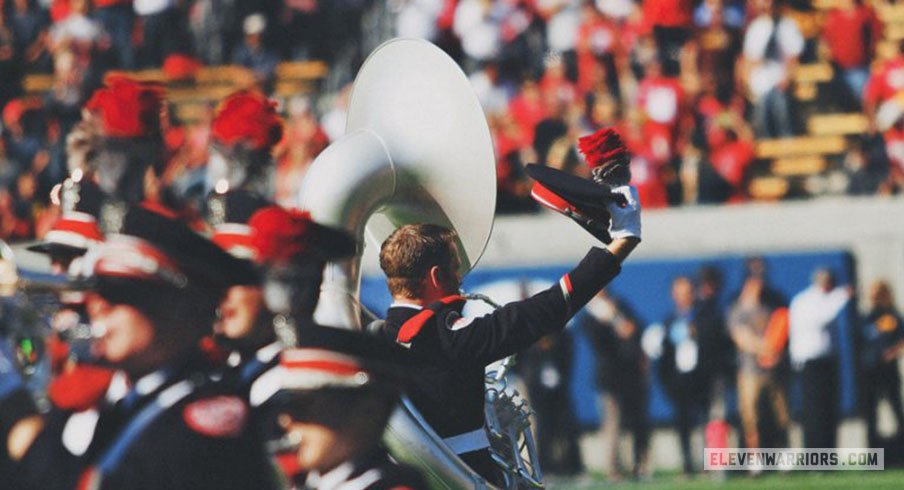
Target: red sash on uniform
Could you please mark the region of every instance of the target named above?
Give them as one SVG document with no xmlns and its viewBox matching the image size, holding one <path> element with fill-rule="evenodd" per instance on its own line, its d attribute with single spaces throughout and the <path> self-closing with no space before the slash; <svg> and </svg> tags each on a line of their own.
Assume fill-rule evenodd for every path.
<svg viewBox="0 0 904 490">
<path fill-rule="evenodd" d="M 442 308 L 459 302 L 463 303 L 467 300 L 460 295 L 450 295 L 439 300 L 427 306 L 417 314 L 405 322 L 401 327 L 397 336 L 397 343 L 407 347 L 410 343 L 419 333 L 425 324 L 434 317 L 435 313 Z"/>
</svg>

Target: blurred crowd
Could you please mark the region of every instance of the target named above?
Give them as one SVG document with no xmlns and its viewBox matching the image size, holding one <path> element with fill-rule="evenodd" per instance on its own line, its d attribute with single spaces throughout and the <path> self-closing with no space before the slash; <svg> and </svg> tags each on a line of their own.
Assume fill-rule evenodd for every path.
<svg viewBox="0 0 904 490">
<path fill-rule="evenodd" d="M 549 404 L 542 401 L 569 397 L 575 334 L 587 338 L 595 351 L 595 383 L 602 395 L 604 459 L 594 465 L 607 468 L 610 478 L 650 477 L 649 446 L 654 423 L 650 415 L 650 389 L 655 378 L 673 410 L 668 426 L 678 432 L 683 473 L 699 472 L 702 462 L 694 447 L 791 448 L 789 429 L 794 418 L 800 426 L 802 448 L 834 448 L 841 416 L 840 328 L 851 328 L 856 352 L 857 413 L 867 422 L 863 446 L 898 451 L 904 441 L 904 410 L 898 361 L 904 352 L 904 323 L 888 283 L 880 280 L 870 284 L 867 310 L 845 319 L 845 309 L 852 297 L 852 287 L 838 283 L 831 268 L 814 269 L 809 286 L 788 299 L 770 279 L 763 259 L 749 258 L 739 291 L 724 291 L 720 269 L 703 265 L 696 276 L 675 276 L 671 288 L 672 313 L 645 328 L 625 303 L 602 290 L 589 304 L 567 334 L 537 345 L 518 361 L 537 415 L 539 444 L 544 470 L 552 474 L 577 475 L 592 455 L 582 456 L 577 442 L 583 429 L 565 404 Z M 889 403 L 894 420 L 894 432 L 879 428 L 879 405 L 884 399 Z M 625 435 L 630 436 L 633 458 L 623 463 Z M 791 401 L 794 385 L 799 387 L 797 407 Z M 737 411 L 729 410 L 728 400 L 736 400 Z M 733 430 L 737 437 L 733 443 L 729 438 Z M 702 436 L 697 444 L 691 439 Z"/>
<path fill-rule="evenodd" d="M 534 161 L 586 175 L 575 146 L 578 137 L 605 126 L 617 126 L 632 153 L 633 180 L 647 209 L 696 203 L 733 203 L 751 200 L 750 180 L 770 173 L 768 162 L 758 158 L 757 140 L 806 134 L 805 116 L 816 111 L 864 114 L 868 128 L 863 134 L 848 138 L 846 150 L 829 163 L 837 178 L 815 189 L 791 187 L 787 198 L 823 192 L 862 195 L 898 193 L 904 183 L 904 107 L 897 96 L 903 86 L 904 54 L 884 31 L 877 12 L 885 1 L 841 0 L 830 10 L 817 10 L 806 1 L 672 0 L 302 0 L 258 2 L 223 0 L 9 0 L 0 7 L 0 101 L 3 135 L 0 145 L 0 238 L 16 240 L 38 237 L 55 216 L 47 216 L 49 190 L 65 176 L 64 142 L 84 102 L 110 70 L 160 69 L 168 86 L 190 83 L 201 66 L 239 65 L 246 70 L 235 83 L 273 93 L 280 61 L 317 59 L 327 62 L 331 73 L 315 95 L 281 95 L 286 137 L 276 149 L 279 203 L 293 206 L 306 168 L 326 145 L 343 134 L 350 84 L 364 56 L 380 41 L 393 36 L 426 38 L 442 47 L 464 67 L 485 110 L 496 148 L 499 212 L 529 212 L 537 210 L 523 166 Z M 172 168 L 166 176 L 188 192 L 196 192 L 206 162 L 212 102 L 190 121 L 180 122 L 174 105 L 165 124 Z M 799 65 L 829 62 L 835 79 L 820 89 L 820 97 L 809 103 L 796 97 L 795 73 Z M 52 84 L 41 97 L 24 91 L 23 81 L 27 73 L 52 73 Z"/>
</svg>

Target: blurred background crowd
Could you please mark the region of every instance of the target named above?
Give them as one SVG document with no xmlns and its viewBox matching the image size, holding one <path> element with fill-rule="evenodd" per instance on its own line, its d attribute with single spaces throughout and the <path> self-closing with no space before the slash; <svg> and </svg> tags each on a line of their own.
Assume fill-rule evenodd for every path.
<svg viewBox="0 0 904 490">
<path fill-rule="evenodd" d="M 898 44 L 904 36 L 904 6 L 884 1 L 804 0 L 331 0 L 4 0 L 0 9 L 0 105 L 3 117 L 0 150 L 0 238 L 13 240 L 40 237 L 54 218 L 47 196 L 65 174 L 64 142 L 85 100 L 111 70 L 128 71 L 135 78 L 165 83 L 169 102 L 167 140 L 171 166 L 166 176 L 188 195 L 203 195 L 210 117 L 219 100 L 234 89 L 256 87 L 279 99 L 287 130 L 277 150 L 277 201 L 294 206 L 306 168 L 326 145 L 342 135 L 351 82 L 364 56 L 383 40 L 396 36 L 427 38 L 442 47 L 464 67 L 485 110 L 494 137 L 498 174 L 498 212 L 535 212 L 523 164 L 539 162 L 580 173 L 587 171 L 575 150 L 576 138 L 604 126 L 617 126 L 633 154 L 633 179 L 645 208 L 799 198 L 831 194 L 895 194 L 904 186 L 904 98 L 904 57 Z"/>
<path fill-rule="evenodd" d="M 904 416 L 898 360 L 904 353 L 904 324 L 890 285 L 881 279 L 867 285 L 863 310 L 851 305 L 854 289 L 841 281 L 835 267 L 816 266 L 803 290 L 790 289 L 773 275 L 762 257 L 744 259 L 738 290 L 723 279 L 723 268 L 707 262 L 692 274 L 671 276 L 671 297 L 659 299 L 668 313 L 659 318 L 631 306 L 637 297 L 604 291 L 598 294 L 562 335 L 548 337 L 519 357 L 517 366 L 534 409 L 543 471 L 553 475 L 578 475 L 590 468 L 607 470 L 609 479 L 648 478 L 663 465 L 662 449 L 669 449 L 671 460 L 686 476 L 701 471 L 703 448 L 739 447 L 754 448 L 817 448 L 860 447 L 885 448 L 885 467 L 900 466 L 904 438 Z M 841 422 L 854 415 L 864 423 L 855 436 L 842 434 Z M 595 395 L 599 419 L 582 415 L 580 406 Z M 596 360 L 585 365 L 575 353 L 586 342 Z M 593 390 L 576 395 L 575 384 L 593 384 Z M 843 381 L 845 370 L 854 375 L 850 382 Z M 664 441 L 664 432 L 678 436 Z M 597 446 L 585 443 L 595 438 Z"/>
</svg>

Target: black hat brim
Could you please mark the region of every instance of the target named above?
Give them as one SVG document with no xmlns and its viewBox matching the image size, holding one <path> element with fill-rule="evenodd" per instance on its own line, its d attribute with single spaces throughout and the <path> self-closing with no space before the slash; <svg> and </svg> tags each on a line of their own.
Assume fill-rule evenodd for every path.
<svg viewBox="0 0 904 490">
<path fill-rule="evenodd" d="M 525 168 L 526 173 L 533 179 L 566 201 L 580 209 L 606 211 L 608 203 L 618 200 L 620 195 L 604 187 L 585 179 L 566 172 L 543 165 L 535 164 L 528 164 Z"/>
<path fill-rule="evenodd" d="M 311 233 L 312 232 L 310 251 L 319 258 L 328 261 L 334 261 L 349 258 L 357 254 L 357 242 L 351 234 L 346 231 L 316 223 L 312 223 Z"/>
<path fill-rule="evenodd" d="M 234 285 L 254 285 L 260 282 L 258 272 L 249 261 L 234 257 L 209 240 L 200 236 L 183 223 L 163 216 L 139 206 L 130 209 L 126 215 L 121 233 L 143 239 L 160 249 L 179 265 L 187 275 L 190 282 L 196 282 L 210 288 L 223 290 Z"/>
<path fill-rule="evenodd" d="M 43 241 L 26 247 L 28 251 L 52 256 L 55 255 L 67 255 L 76 256 L 83 255 L 87 252 L 87 248 L 76 247 L 69 245 L 47 241 Z"/>
</svg>

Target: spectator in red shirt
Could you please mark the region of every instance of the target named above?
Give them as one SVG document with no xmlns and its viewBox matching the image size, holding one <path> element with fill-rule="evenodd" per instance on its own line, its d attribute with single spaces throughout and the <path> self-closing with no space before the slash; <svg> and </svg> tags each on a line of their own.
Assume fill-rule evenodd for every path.
<svg viewBox="0 0 904 490">
<path fill-rule="evenodd" d="M 893 97 L 900 91 L 904 90 L 904 41 L 900 41 L 896 54 L 889 59 L 876 64 L 871 72 L 863 93 L 864 109 L 871 125 L 871 132 L 875 132 L 876 115 L 880 105 Z"/>
<path fill-rule="evenodd" d="M 668 198 L 663 176 L 667 160 L 663 160 L 662 156 L 664 143 L 660 137 L 649 137 L 641 122 L 642 117 L 634 111 L 627 115 L 625 129 L 622 133 L 623 139 L 631 154 L 631 185 L 637 187 L 640 203 L 648 209 L 653 208 L 668 207 Z"/>
<path fill-rule="evenodd" d="M 725 133 L 719 123 L 723 121 L 730 121 L 729 127 L 737 128 L 736 122 L 743 124 L 744 114 L 746 103 L 741 95 L 730 90 L 730 86 L 722 83 L 710 76 L 704 75 L 702 84 L 703 90 L 696 103 L 695 110 L 698 127 L 703 133 L 708 149 L 716 148 L 725 142 Z"/>
<path fill-rule="evenodd" d="M 617 72 L 617 63 L 622 54 L 622 44 L 619 27 L 609 19 L 601 14 L 592 4 L 585 4 L 582 10 L 581 23 L 578 29 L 576 50 L 578 78 L 578 88 L 582 94 L 598 88 L 597 84 L 603 81 L 611 92 L 618 97 L 620 93 Z M 605 70 L 605 77 L 599 77 L 599 70 Z"/>
<path fill-rule="evenodd" d="M 684 116 L 685 94 L 678 79 L 663 75 L 658 62 L 654 61 L 647 66 L 647 74 L 639 86 L 637 96 L 637 106 L 643 114 L 645 122 L 644 131 L 650 141 L 660 139 L 664 141 L 667 147 L 665 152 L 657 150 L 657 160 L 664 162 L 671 159 L 675 152 L 675 144 L 678 133 L 679 125 Z"/>
<path fill-rule="evenodd" d="M 648 65 L 646 77 L 641 81 L 638 89 L 637 104 L 647 120 L 666 127 L 674 130 L 682 116 L 682 110 L 684 103 L 684 92 L 678 79 L 663 75 L 659 62 L 653 62 Z"/>
<path fill-rule="evenodd" d="M 831 60 L 840 68 L 845 82 L 853 94 L 862 101 L 864 88 L 869 74 L 869 64 L 877 42 L 882 36 L 882 26 L 872 8 L 863 4 L 862 0 L 847 0 L 838 8 L 832 9 L 828 14 L 821 34 L 829 49 Z"/>
<path fill-rule="evenodd" d="M 665 73 L 672 76 L 680 74 L 680 64 L 679 60 L 681 49 L 691 33 L 693 21 L 694 0 L 643 0 L 643 15 L 646 22 L 652 29 L 658 49 L 659 59 Z"/>
<path fill-rule="evenodd" d="M 585 133 L 592 133 L 605 127 L 620 125 L 619 105 L 617 100 L 609 93 L 605 91 L 597 91 L 588 95 L 584 127 Z"/>
<path fill-rule="evenodd" d="M 733 129 L 725 129 L 725 143 L 717 148 L 713 149 L 710 155 L 710 162 L 717 173 L 731 188 L 729 202 L 740 202 L 745 199 L 744 184 L 745 171 L 755 157 L 755 148 L 751 141 L 739 138 L 738 134 Z"/>
<path fill-rule="evenodd" d="M 527 141 L 532 143 L 535 127 L 546 116 L 541 92 L 534 80 L 527 79 L 521 85 L 520 90 L 518 95 L 512 99 L 509 105 L 509 112 L 520 127 L 524 134 Z"/>
<path fill-rule="evenodd" d="M 542 97 L 547 105 L 561 103 L 570 104 L 578 98 L 578 92 L 574 83 L 567 78 L 565 61 L 560 57 L 551 57 L 546 64 L 544 73 L 539 85 Z"/>
<path fill-rule="evenodd" d="M 883 135 L 887 155 L 889 162 L 889 176 L 886 182 L 880 187 L 879 191 L 884 194 L 894 192 L 895 190 L 904 188 L 904 117 L 899 117 L 893 126 L 885 131 Z"/>
</svg>

